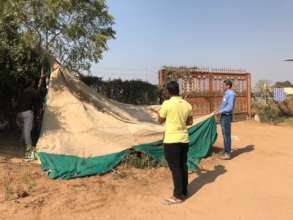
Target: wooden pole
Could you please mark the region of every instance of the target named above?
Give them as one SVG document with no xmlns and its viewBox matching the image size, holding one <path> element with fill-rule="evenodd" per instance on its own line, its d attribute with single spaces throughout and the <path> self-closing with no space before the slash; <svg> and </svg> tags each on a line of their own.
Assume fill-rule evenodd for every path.
<svg viewBox="0 0 293 220">
<path fill-rule="evenodd" d="M 165 70 L 160 70 L 159 73 L 159 86 L 161 87 L 166 83 L 165 80 Z"/>
<path fill-rule="evenodd" d="M 208 92 L 209 96 L 210 112 L 211 114 L 213 111 L 214 105 L 213 90 L 213 74 L 209 72 L 208 74 L 209 86 L 209 94 Z"/>
<path fill-rule="evenodd" d="M 249 73 L 247 73 L 247 105 L 248 119 L 250 119 L 252 115 L 251 114 L 251 74 Z"/>
</svg>

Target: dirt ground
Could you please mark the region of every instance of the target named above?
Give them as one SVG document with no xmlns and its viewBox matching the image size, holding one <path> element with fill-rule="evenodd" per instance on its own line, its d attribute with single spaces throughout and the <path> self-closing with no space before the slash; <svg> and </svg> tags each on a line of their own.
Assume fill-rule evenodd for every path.
<svg viewBox="0 0 293 220">
<path fill-rule="evenodd" d="M 293 220 L 293 214 L 293 140 L 293 128 L 285 126 L 274 126 L 247 121 L 233 123 L 233 144 L 234 148 L 233 159 L 229 161 L 220 161 L 215 154 L 202 161 L 200 171 L 189 175 L 190 183 L 189 187 L 190 197 L 181 205 L 167 206 L 161 205 L 161 201 L 169 196 L 172 190 L 171 178 L 168 169 L 163 168 L 143 170 L 135 169 L 122 170 L 102 176 L 96 176 L 65 181 L 61 180 L 49 180 L 46 174 L 40 170 L 39 165 L 20 162 L 21 153 L 20 147 L 8 141 L 2 141 L 6 138 L 1 136 L 0 155 L 0 219 L 100 219 L 104 220 L 111 219 L 149 219 L 153 220 L 160 219 L 191 219 L 212 220 L 216 219 L 235 220 Z M 215 146 L 222 147 L 221 135 Z"/>
</svg>

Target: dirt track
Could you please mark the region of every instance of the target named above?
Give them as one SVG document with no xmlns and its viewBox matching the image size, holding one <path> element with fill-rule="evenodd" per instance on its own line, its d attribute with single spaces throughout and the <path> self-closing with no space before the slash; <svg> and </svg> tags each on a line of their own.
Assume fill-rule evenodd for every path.
<svg viewBox="0 0 293 220">
<path fill-rule="evenodd" d="M 110 219 L 196 219 L 254 220 L 293 220 L 293 214 L 293 140 L 293 128 L 287 127 L 280 127 L 249 122 L 234 123 L 233 132 L 234 158 L 230 161 L 220 161 L 214 156 L 208 158 L 201 163 L 202 170 L 201 174 L 190 174 L 190 198 L 182 204 L 175 206 L 167 207 L 160 204 L 161 200 L 168 197 L 172 189 L 170 176 L 168 170 L 164 168 L 148 170 L 124 170 L 119 173 L 109 174 L 102 177 L 97 176 L 67 181 L 53 180 L 48 180 L 45 173 L 41 172 L 37 165 L 23 163 L 15 159 L 0 159 L 0 219 Z M 216 146 L 222 147 L 221 136 Z"/>
</svg>

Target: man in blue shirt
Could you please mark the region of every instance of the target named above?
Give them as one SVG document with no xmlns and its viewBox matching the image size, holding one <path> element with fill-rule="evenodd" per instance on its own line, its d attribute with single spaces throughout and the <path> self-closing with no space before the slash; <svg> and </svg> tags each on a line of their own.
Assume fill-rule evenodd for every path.
<svg viewBox="0 0 293 220">
<path fill-rule="evenodd" d="M 232 88 L 232 81 L 230 80 L 226 80 L 222 83 L 224 83 L 224 91 L 225 91 L 219 113 L 221 115 L 220 119 L 222 130 L 223 137 L 224 141 L 224 153 L 221 157 L 221 159 L 227 160 L 231 159 L 231 122 L 232 122 L 236 96 L 234 91 L 230 88 Z"/>
</svg>

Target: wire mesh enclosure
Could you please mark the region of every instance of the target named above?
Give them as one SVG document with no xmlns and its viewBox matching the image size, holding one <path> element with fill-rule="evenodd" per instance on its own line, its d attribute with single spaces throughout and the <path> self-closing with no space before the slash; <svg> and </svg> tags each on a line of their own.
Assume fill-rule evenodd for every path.
<svg viewBox="0 0 293 220">
<path fill-rule="evenodd" d="M 223 85 L 223 81 L 226 79 L 230 79 L 233 83 L 233 89 L 236 93 L 235 119 L 245 119 L 251 116 L 251 78 L 250 74 L 244 70 L 222 69 L 198 68 L 179 68 L 167 67 L 159 70 L 159 83 L 162 88 L 167 82 L 174 80 L 178 82 L 181 94 L 186 100 L 192 104 L 194 116 L 198 116 L 211 113 L 218 110 L 221 103 L 224 92 Z"/>
</svg>

